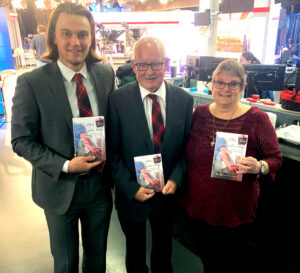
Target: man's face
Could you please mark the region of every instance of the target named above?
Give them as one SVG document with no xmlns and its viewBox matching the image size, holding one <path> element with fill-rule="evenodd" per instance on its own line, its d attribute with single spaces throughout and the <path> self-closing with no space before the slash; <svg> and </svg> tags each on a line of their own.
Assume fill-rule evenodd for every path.
<svg viewBox="0 0 300 273">
<path fill-rule="evenodd" d="M 166 69 L 167 59 L 164 59 L 162 50 L 159 49 L 155 44 L 151 43 L 144 43 L 138 47 L 135 53 L 135 60 L 131 62 L 137 79 L 140 85 L 146 89 L 151 92 L 155 92 L 161 85 L 164 79 Z M 136 64 L 154 64 L 163 63 L 163 64 L 160 70 L 154 71 L 149 65 L 146 71 L 138 71 Z"/>
<path fill-rule="evenodd" d="M 79 71 L 82 67 L 88 54 L 92 41 L 90 24 L 87 18 L 83 16 L 74 15 L 62 12 L 59 16 L 56 25 L 54 42 L 57 46 L 60 61 L 75 72 Z"/>
</svg>

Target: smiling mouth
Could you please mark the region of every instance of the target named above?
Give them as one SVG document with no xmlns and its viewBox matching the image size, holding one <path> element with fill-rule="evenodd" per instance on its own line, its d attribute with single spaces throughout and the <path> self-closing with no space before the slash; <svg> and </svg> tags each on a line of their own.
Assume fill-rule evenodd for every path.
<svg viewBox="0 0 300 273">
<path fill-rule="evenodd" d="M 77 54 L 82 52 L 82 50 L 69 50 L 70 54 L 71 53 Z"/>
<path fill-rule="evenodd" d="M 229 94 L 219 94 L 219 96 L 224 97 L 231 97 L 233 95 Z"/>
<path fill-rule="evenodd" d="M 149 80 L 156 80 L 158 78 L 154 77 L 147 77 L 144 79 Z"/>
</svg>

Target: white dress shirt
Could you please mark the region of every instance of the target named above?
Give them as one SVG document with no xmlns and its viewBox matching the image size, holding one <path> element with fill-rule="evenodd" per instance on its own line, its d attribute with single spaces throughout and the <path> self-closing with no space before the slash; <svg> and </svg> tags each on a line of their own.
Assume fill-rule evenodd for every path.
<svg viewBox="0 0 300 273">
<path fill-rule="evenodd" d="M 59 60 L 58 59 L 57 63 L 60 70 L 63 76 L 64 83 L 66 90 L 71 109 L 73 117 L 76 118 L 80 117 L 77 98 L 76 91 L 76 82 L 72 80 L 75 74 L 80 73 L 83 77 L 82 76 L 82 81 L 87 91 L 93 113 L 93 116 L 98 116 L 99 112 L 98 110 L 97 99 L 95 90 L 93 82 L 89 74 L 88 75 L 87 67 L 85 63 L 79 72 L 75 72 L 66 66 Z"/>
</svg>

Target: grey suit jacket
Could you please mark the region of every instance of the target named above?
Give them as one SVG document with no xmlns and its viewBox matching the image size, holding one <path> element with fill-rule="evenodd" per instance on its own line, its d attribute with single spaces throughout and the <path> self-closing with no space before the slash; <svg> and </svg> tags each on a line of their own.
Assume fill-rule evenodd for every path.
<svg viewBox="0 0 300 273">
<path fill-rule="evenodd" d="M 132 82 L 122 87 L 110 94 L 109 100 L 108 139 L 109 155 L 111 162 L 112 177 L 116 186 L 116 206 L 119 212 L 125 216 L 135 220 L 144 220 L 149 215 L 149 202 L 140 202 L 134 199 L 134 197 L 140 186 L 137 182 L 134 164 L 134 157 L 151 154 L 155 153 L 148 126 L 138 84 L 137 82 Z M 180 188 L 183 181 L 184 175 L 186 168 L 184 157 L 185 149 L 191 126 L 193 106 L 193 100 L 192 96 L 177 86 L 171 85 L 167 85 L 166 90 L 166 122 L 165 131 L 162 149 L 162 156 L 165 182 L 170 179 L 175 181 Z"/>
<path fill-rule="evenodd" d="M 56 61 L 24 74 L 18 77 L 15 93 L 13 100 L 11 130 L 13 150 L 20 156 L 23 157 L 31 163 L 33 167 L 32 174 L 32 193 L 33 199 L 39 206 L 56 214 L 60 215 L 66 212 L 72 199 L 74 191 L 76 179 L 76 174 L 66 173 L 62 173 L 62 168 L 65 161 L 74 158 L 74 143 L 72 125 L 72 114 L 65 88 L 62 75 L 58 67 Z M 114 88 L 114 73 L 111 67 L 106 65 L 97 63 L 88 65 L 88 70 L 93 80 L 96 92 L 99 111 L 100 115 L 107 116 L 107 107 L 108 95 Z"/>
</svg>

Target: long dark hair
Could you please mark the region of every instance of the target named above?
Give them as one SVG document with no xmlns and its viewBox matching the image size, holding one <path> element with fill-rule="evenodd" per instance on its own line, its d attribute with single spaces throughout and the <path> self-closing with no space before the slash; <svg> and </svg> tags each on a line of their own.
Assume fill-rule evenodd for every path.
<svg viewBox="0 0 300 273">
<path fill-rule="evenodd" d="M 88 54 L 86 58 L 86 63 L 91 63 L 98 62 L 104 60 L 99 56 L 98 56 L 95 50 L 96 46 L 95 45 L 95 33 L 94 20 L 92 14 L 86 9 L 82 6 L 70 2 L 66 2 L 59 5 L 57 7 L 54 11 L 51 17 L 48 25 L 47 38 L 47 51 L 42 57 L 42 59 L 54 61 L 57 61 L 59 57 L 57 45 L 54 43 L 55 33 L 56 26 L 59 15 L 64 12 L 65 13 L 73 15 L 83 16 L 87 18 L 90 24 L 91 31 L 92 41 Z"/>
<path fill-rule="evenodd" d="M 250 59 L 251 63 L 252 64 L 261 64 L 261 62 L 255 57 L 253 53 L 249 52 L 245 52 L 242 54 L 242 58 L 243 56 L 248 62 Z"/>
</svg>

